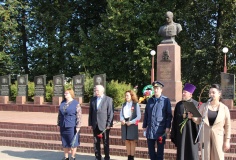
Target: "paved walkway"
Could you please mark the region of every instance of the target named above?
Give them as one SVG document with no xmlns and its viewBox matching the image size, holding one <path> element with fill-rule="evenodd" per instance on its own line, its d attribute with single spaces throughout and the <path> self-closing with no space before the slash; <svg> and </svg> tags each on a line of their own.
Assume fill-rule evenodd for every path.
<svg viewBox="0 0 236 160">
<path fill-rule="evenodd" d="M 3 160 L 62 160 L 63 156 L 64 155 L 62 151 L 46 150 L 38 149 L 24 148 L 12 147 L 4 146 L 0 146 L 0 159 Z M 77 160 L 93 160 L 95 159 L 93 154 L 90 154 L 77 152 L 76 157 Z M 111 156 L 111 160 L 127 160 L 127 158 L 125 157 L 115 156 Z M 135 158 L 135 160 L 143 160 L 140 158 Z M 78 149 L 79 151 L 79 148 Z"/>
</svg>

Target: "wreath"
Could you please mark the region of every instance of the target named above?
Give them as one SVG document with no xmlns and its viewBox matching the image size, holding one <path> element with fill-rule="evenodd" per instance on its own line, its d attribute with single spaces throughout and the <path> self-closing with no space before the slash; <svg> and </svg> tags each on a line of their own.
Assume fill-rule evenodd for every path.
<svg viewBox="0 0 236 160">
<path fill-rule="evenodd" d="M 139 103 L 141 103 L 146 104 L 149 98 L 152 97 L 153 93 L 154 95 L 154 90 L 152 85 L 146 85 L 143 89 L 142 91 L 143 95 L 143 96 L 139 98 Z"/>
</svg>

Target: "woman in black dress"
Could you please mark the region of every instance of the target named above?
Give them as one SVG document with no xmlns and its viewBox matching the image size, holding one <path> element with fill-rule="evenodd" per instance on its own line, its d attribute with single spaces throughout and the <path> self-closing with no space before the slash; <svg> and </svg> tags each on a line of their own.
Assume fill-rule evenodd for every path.
<svg viewBox="0 0 236 160">
<path fill-rule="evenodd" d="M 141 118 L 140 106 L 139 105 L 137 96 L 135 92 L 131 90 L 125 92 L 125 98 L 126 102 L 122 105 L 122 108 L 120 114 L 121 127 L 122 135 L 122 140 L 125 140 L 126 149 L 127 149 L 128 160 L 133 160 L 134 158 L 136 143 L 136 142 L 138 139 L 138 122 Z"/>
<path fill-rule="evenodd" d="M 81 125 L 82 111 L 79 102 L 73 99 L 74 97 L 74 91 L 71 89 L 67 89 L 64 94 L 65 98 L 61 103 L 59 109 L 58 118 L 58 122 L 57 124 L 60 128 L 60 132 L 65 159 L 64 157 L 63 160 L 69 160 L 69 154 L 71 151 L 71 160 L 75 160 L 75 158 L 76 150 L 79 145 L 79 132 Z"/>
</svg>

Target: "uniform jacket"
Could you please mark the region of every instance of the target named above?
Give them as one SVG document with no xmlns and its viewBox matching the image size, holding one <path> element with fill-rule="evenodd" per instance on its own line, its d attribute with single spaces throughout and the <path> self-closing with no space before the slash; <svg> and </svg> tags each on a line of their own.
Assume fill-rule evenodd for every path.
<svg viewBox="0 0 236 160">
<path fill-rule="evenodd" d="M 171 127 L 172 115 L 171 104 L 169 98 L 168 98 L 165 96 L 161 95 L 160 98 L 156 99 L 154 96 L 150 98 L 149 99 L 145 109 L 143 125 L 143 128 L 147 128 L 146 133 L 146 138 L 151 139 L 157 139 L 158 137 L 163 135 L 166 129 Z"/>
<path fill-rule="evenodd" d="M 100 131 L 102 131 L 107 127 L 112 127 L 114 111 L 113 102 L 112 98 L 108 97 L 109 96 L 104 95 L 101 101 L 98 110 L 97 107 L 97 98 L 96 96 L 92 98 L 90 102 L 89 114 L 88 123 L 90 127 L 91 125 L 93 129 L 95 129 L 97 125 Z"/>
<path fill-rule="evenodd" d="M 59 118 L 60 116 L 59 125 L 61 127 L 75 127 L 77 122 L 77 113 L 76 108 L 79 103 L 78 101 L 74 100 L 73 100 L 65 110 L 64 112 L 64 107 L 66 104 L 66 100 L 63 100 L 60 105 L 59 110 Z"/>
<path fill-rule="evenodd" d="M 204 154 L 205 158 L 203 159 L 212 160 L 224 160 L 223 142 L 228 138 L 230 138 L 231 132 L 231 127 L 230 114 L 229 110 L 227 106 L 220 102 L 219 111 L 218 109 L 218 114 L 214 123 L 213 126 L 209 126 L 208 115 L 207 113 L 206 116 L 204 120 L 204 132 L 201 136 L 201 143 L 203 139 L 203 136 L 204 134 Z M 209 104 L 207 103 L 203 103 L 205 104 L 202 104 L 199 110 L 201 114 L 203 114 L 205 106 Z"/>
</svg>

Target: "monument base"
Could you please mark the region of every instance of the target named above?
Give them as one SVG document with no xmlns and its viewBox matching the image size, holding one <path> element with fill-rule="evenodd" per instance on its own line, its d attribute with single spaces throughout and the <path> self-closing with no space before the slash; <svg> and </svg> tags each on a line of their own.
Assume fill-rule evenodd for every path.
<svg viewBox="0 0 236 160">
<path fill-rule="evenodd" d="M 7 104 L 9 101 L 9 96 L 0 96 L 0 103 Z"/>
<path fill-rule="evenodd" d="M 62 103 L 63 97 L 53 96 L 52 103 L 54 105 L 60 105 L 61 101 Z"/>
<path fill-rule="evenodd" d="M 181 50 L 179 45 L 175 43 L 176 44 L 161 44 L 157 46 L 157 74 L 156 79 L 162 83 L 164 84 L 163 93 L 163 95 L 167 96 L 171 101 L 172 104 L 175 104 L 182 99 L 182 90 L 181 71 Z"/>
<path fill-rule="evenodd" d="M 26 96 L 16 96 L 16 104 L 25 104 L 26 102 Z"/>
<path fill-rule="evenodd" d="M 176 104 L 178 102 L 182 100 L 182 82 L 180 81 L 175 81 L 171 82 L 167 81 L 165 81 L 163 82 L 165 86 L 164 85 L 163 91 L 162 93 L 169 98 L 172 103 L 172 104 Z"/>
<path fill-rule="evenodd" d="M 233 109 L 234 105 L 234 101 L 231 99 L 222 99 L 222 103 L 226 105 L 229 109 Z"/>
<path fill-rule="evenodd" d="M 44 102 L 44 97 L 42 96 L 34 96 L 34 104 L 37 104 L 42 105 Z"/>
</svg>

